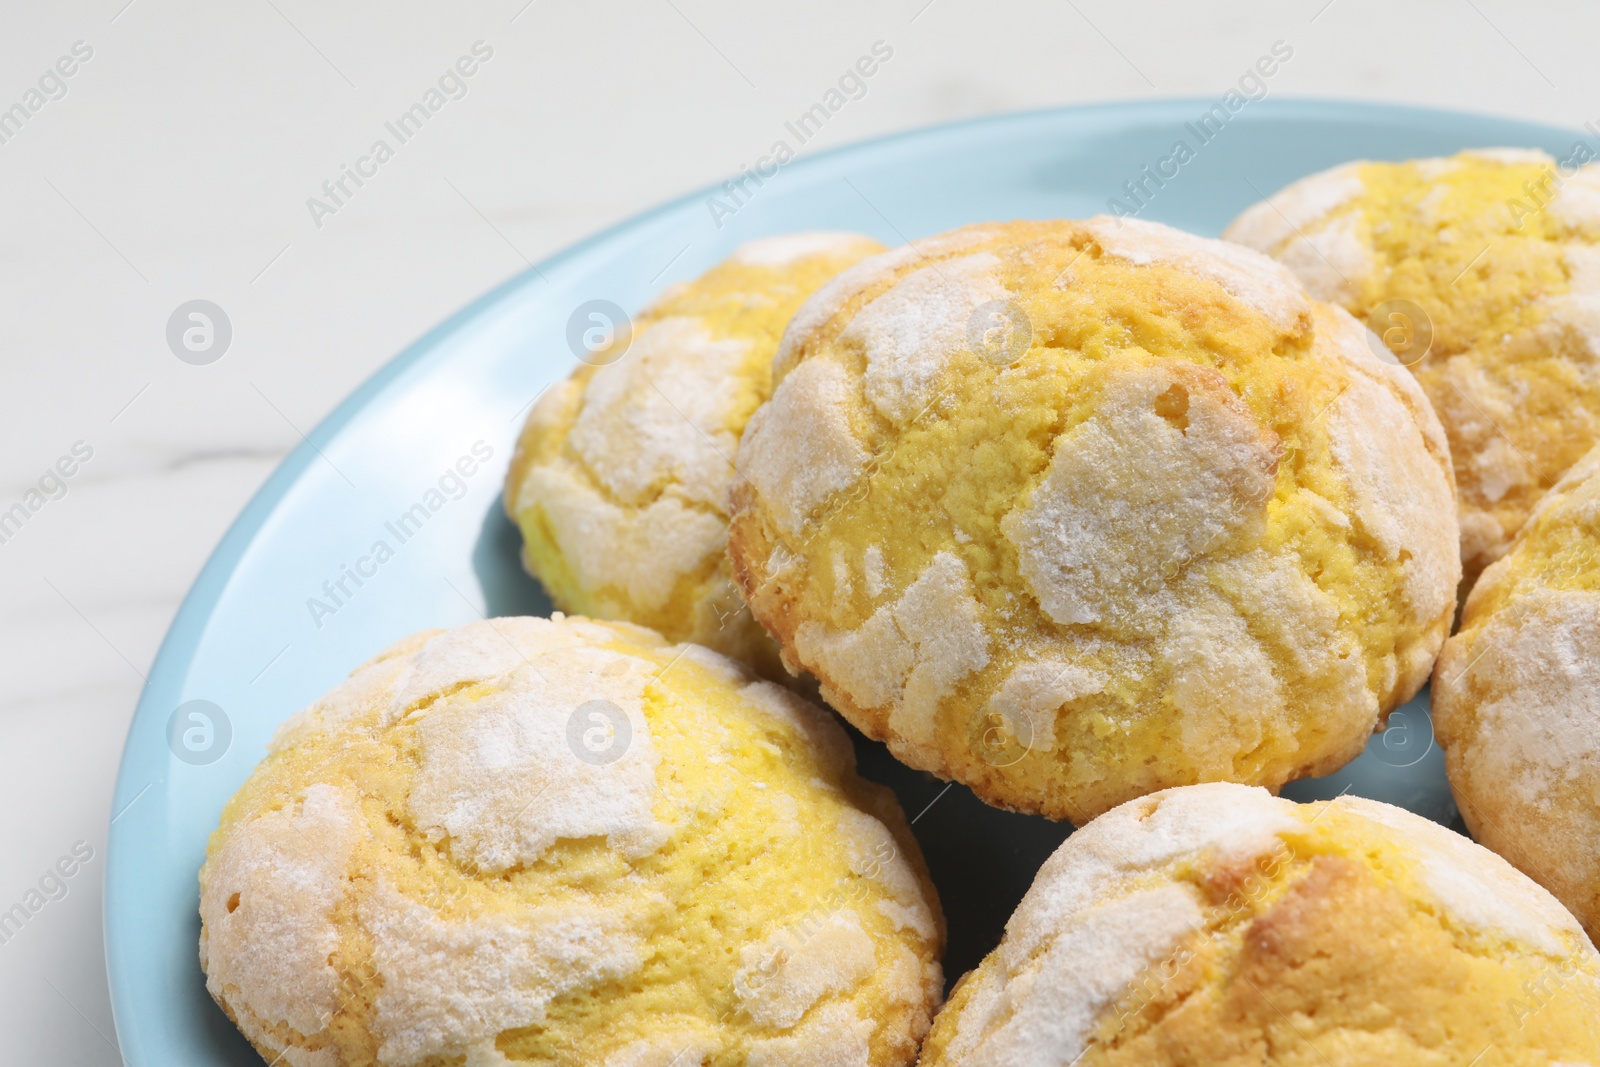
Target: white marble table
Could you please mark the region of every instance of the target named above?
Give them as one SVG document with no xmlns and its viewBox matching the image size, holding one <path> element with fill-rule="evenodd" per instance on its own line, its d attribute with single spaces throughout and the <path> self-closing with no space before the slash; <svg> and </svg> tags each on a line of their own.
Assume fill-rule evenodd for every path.
<svg viewBox="0 0 1600 1067">
<path fill-rule="evenodd" d="M 11 2 L 0 20 L 0 109 L 23 104 L 27 118 L 0 119 L 0 512 L 45 483 L 36 510 L 0 544 L 0 801 L 8 833 L 0 864 L 0 912 L 26 899 L 63 855 L 93 853 L 0 949 L 0 1063 L 116 1064 L 101 948 L 100 897 L 109 799 L 119 750 L 141 683 L 180 598 L 232 518 L 303 432 L 407 342 L 493 284 L 593 230 L 749 165 L 877 41 L 893 50 L 876 75 L 803 148 L 808 152 L 910 127 L 992 112 L 1122 98 L 1219 94 L 1280 39 L 1294 50 L 1270 84 L 1271 94 L 1375 98 L 1489 111 L 1574 126 L 1600 118 L 1600 72 L 1588 54 L 1600 12 L 1575 0 L 1532 8 L 1505 0 L 1180 2 L 904 0 L 793 5 L 785 14 L 709 0 L 498 0 L 494 2 L 321 4 L 300 0 L 72 0 L 46 5 Z M 176 359 L 164 336 L 171 312 L 195 297 L 225 308 L 234 336 L 221 361 L 198 367 Z M 402 144 L 384 129 L 482 41 L 462 90 Z M 323 189 L 349 166 L 368 174 L 333 199 Z M 392 159 L 362 161 L 380 136 L 394 147 Z"/>
</svg>

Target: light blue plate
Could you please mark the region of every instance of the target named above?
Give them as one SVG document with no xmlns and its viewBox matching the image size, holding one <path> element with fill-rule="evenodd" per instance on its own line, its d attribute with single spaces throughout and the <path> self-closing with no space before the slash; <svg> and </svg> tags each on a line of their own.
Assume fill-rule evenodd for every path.
<svg viewBox="0 0 1600 1067">
<path fill-rule="evenodd" d="M 499 514 L 500 481 L 527 403 L 574 362 L 566 340 L 569 316 L 582 302 L 603 298 L 635 310 L 668 283 L 696 276 L 752 236 L 815 228 L 859 230 L 892 244 L 980 220 L 1089 216 L 1164 156 L 1213 100 L 1083 108 L 992 119 L 912 133 L 787 165 L 718 225 L 700 193 L 613 228 L 498 288 L 413 345 L 339 406 L 279 468 L 228 532 L 179 611 L 148 679 L 127 742 L 114 800 L 106 877 L 105 926 L 110 985 L 122 1051 L 134 1067 L 261 1063 L 206 994 L 197 960 L 197 870 L 222 806 L 261 757 L 274 728 L 383 646 L 421 628 L 455 626 L 488 614 L 547 613 L 550 605 L 517 565 L 517 534 Z M 1243 207 L 1295 178 L 1353 157 L 1404 158 L 1499 144 L 1538 146 L 1564 156 L 1577 136 L 1558 129 L 1470 115 L 1359 104 L 1262 101 L 1249 104 L 1155 195 L 1142 216 L 1213 235 Z M 877 745 L 859 742 L 863 771 L 894 786 L 912 816 L 931 806 L 916 824 L 951 923 L 947 972 L 957 977 L 995 943 L 1004 920 L 1066 827 L 986 808 L 967 792 L 898 766 Z M 1288 789 L 1297 800 L 1331 796 L 1345 790 L 1401 804 L 1448 824 L 1455 816 L 1421 697 L 1343 774 Z M 492 456 L 461 481 L 458 499 L 426 496 L 474 445 Z M 403 543 L 390 526 L 421 501 L 427 516 Z M 356 566 L 371 575 L 332 597 L 322 588 Z M 362 560 L 380 540 L 395 551 L 382 565 Z"/>
</svg>

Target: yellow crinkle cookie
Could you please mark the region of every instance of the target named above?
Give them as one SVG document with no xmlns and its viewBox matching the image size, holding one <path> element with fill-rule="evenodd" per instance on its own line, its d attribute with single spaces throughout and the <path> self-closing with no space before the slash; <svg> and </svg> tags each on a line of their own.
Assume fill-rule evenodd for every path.
<svg viewBox="0 0 1600 1067">
<path fill-rule="evenodd" d="M 1271 254 L 1294 270 L 1314 296 L 1339 304 L 1391 336 L 1400 359 L 1409 364 L 1438 413 L 1449 438 L 1460 494 L 1463 561 L 1469 581 L 1504 552 L 1536 501 L 1600 436 L 1600 266 L 1600 166 L 1560 167 L 1541 151 L 1495 149 L 1400 163 L 1352 162 L 1301 180 L 1242 213 L 1223 236 Z"/>
<path fill-rule="evenodd" d="M 973 226 L 864 261 L 827 285 L 796 314 L 774 362 L 775 396 L 751 421 L 741 444 L 730 544 L 736 579 L 791 664 L 814 672 L 834 707 L 910 765 L 965 782 L 990 803 L 1081 822 L 1128 799 L 1169 786 L 1222 779 L 1276 787 L 1293 777 L 1329 772 L 1361 752 L 1377 721 L 1424 682 L 1450 621 L 1460 563 L 1447 448 L 1437 422 L 1411 376 L 1372 354 L 1366 331 L 1342 310 L 1310 301 L 1285 269 L 1251 251 L 1144 222 L 1105 219 Z"/>
<path fill-rule="evenodd" d="M 726 500 L 737 442 L 752 412 L 770 395 L 771 361 L 785 324 L 804 299 L 840 270 L 883 248 L 874 240 L 845 233 L 803 233 L 753 241 L 692 283 L 676 286 L 636 318 L 627 352 L 610 366 L 582 366 L 542 395 L 529 415 L 509 471 L 504 496 L 507 511 L 524 533 L 524 561 L 561 610 L 650 626 L 673 640 L 694 641 L 751 664 L 771 678 L 783 676 L 773 644 L 746 612 L 728 576 L 726 561 Z"/>
<path fill-rule="evenodd" d="M 389 649 L 280 730 L 267 757 L 226 807 L 201 872 L 201 959 L 211 994 L 268 1061 L 289 1067 L 561 1065 L 568 1067 L 804 1067 L 886 1067 L 911 1063 L 941 993 L 942 920 L 913 838 L 891 793 L 856 777 L 849 740 L 824 711 L 700 646 L 673 646 L 639 627 L 559 618 L 504 618 L 414 637 Z"/>
<path fill-rule="evenodd" d="M 937 1020 L 920 1057 L 921 1067 L 1111 1067 L 1488 1067 L 1582 1067 L 1600 1063 L 1600 957 L 1558 901 L 1485 848 L 1405 810 L 1353 797 L 1301 806 L 1237 784 L 1172 789 L 1121 806 L 1070 837 L 1047 862 L 1009 922 L 1001 945 L 961 981 Z"/>
<path fill-rule="evenodd" d="M 1460 630 L 1446 644 L 1435 671 L 1432 692 L 1435 725 L 1459 807 L 1474 836 L 1542 884 L 1571 909 L 1600 943 L 1600 451 L 1599 447 L 1574 466 L 1540 501 L 1505 557 L 1486 569 L 1466 602 Z"/>
</svg>

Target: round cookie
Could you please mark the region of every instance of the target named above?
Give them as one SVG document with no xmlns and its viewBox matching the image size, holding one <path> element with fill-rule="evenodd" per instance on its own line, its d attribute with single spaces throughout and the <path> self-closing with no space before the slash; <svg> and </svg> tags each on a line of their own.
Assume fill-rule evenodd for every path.
<svg viewBox="0 0 1600 1067">
<path fill-rule="evenodd" d="M 1449 627 L 1459 566 L 1448 452 L 1437 422 L 1411 376 L 1372 355 L 1365 330 L 1342 310 L 1311 301 L 1286 270 L 1259 254 L 1150 223 L 1101 219 L 972 226 L 864 261 L 829 283 L 796 314 L 775 357 L 775 396 L 751 420 L 740 447 L 729 545 L 735 574 L 756 617 L 775 635 L 790 666 L 817 675 L 832 706 L 910 765 L 967 783 L 989 803 L 1081 822 L 1130 798 L 1170 786 L 1218 779 L 1270 786 L 1334 769 L 1360 753 L 1378 720 L 1422 685 Z"/>
<path fill-rule="evenodd" d="M 1415 373 L 1448 434 L 1460 493 L 1462 554 L 1468 582 L 1503 553 L 1541 495 L 1600 438 L 1600 378 L 1593 370 L 1600 344 L 1600 166 L 1559 165 L 1541 151 L 1486 148 L 1449 157 L 1396 163 L 1352 162 L 1303 179 L 1246 210 L 1225 230 L 1224 237 L 1268 253 L 1293 269 L 1314 296 L 1339 304 L 1393 339 L 1399 357 Z"/>
<path fill-rule="evenodd" d="M 697 280 L 671 288 L 635 319 L 629 348 L 613 364 L 581 366 L 542 395 L 528 415 L 505 484 L 505 508 L 524 533 L 524 561 L 562 611 L 647 625 L 673 640 L 700 643 L 751 664 L 770 678 L 785 677 L 772 642 L 749 616 L 729 578 L 726 563 L 726 500 L 737 442 L 751 413 L 770 395 L 771 361 L 785 324 L 804 300 L 829 278 L 884 246 L 857 234 L 810 232 L 751 241 Z"/>
<path fill-rule="evenodd" d="M 921 1067 L 1005 1064 L 1009 1067 L 1189 1067 L 1203 1064 L 1332 1067 L 1371 1065 L 1554 1067 L 1600 1064 L 1600 957 L 1558 901 L 1488 850 L 1402 809 L 1350 796 L 1302 806 L 1245 786 L 1215 784 L 1172 789 L 1118 807 L 1071 836 L 1043 866 L 996 950 L 958 984 L 923 1047 Z"/>
<path fill-rule="evenodd" d="M 1486 569 L 1465 603 L 1460 631 L 1447 642 L 1435 671 L 1431 693 L 1435 727 L 1458 806 L 1477 840 L 1505 857 L 1563 901 L 1600 943 L 1600 451 L 1598 447 L 1576 464 L 1539 502 L 1506 555 Z"/>
<path fill-rule="evenodd" d="M 915 842 L 892 793 L 855 776 L 852 745 L 826 712 L 701 646 L 671 645 L 643 628 L 560 617 L 499 619 L 411 638 L 384 652 L 281 729 L 266 758 L 225 808 L 200 875 L 201 959 L 210 993 L 268 1061 L 292 1067 L 498 1065 L 521 1063 L 593 1067 L 685 1067 L 736 1062 L 754 1067 L 885 1067 L 911 1064 L 941 993 L 942 921 Z"/>
</svg>

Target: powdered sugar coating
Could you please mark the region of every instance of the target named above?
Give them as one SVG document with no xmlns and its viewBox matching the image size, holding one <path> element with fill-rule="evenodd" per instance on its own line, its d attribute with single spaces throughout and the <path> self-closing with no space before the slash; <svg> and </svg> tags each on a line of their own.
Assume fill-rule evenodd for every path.
<svg viewBox="0 0 1600 1067">
<path fill-rule="evenodd" d="M 643 623 L 677 640 L 693 640 L 751 663 L 770 677 L 781 676 L 775 648 L 743 609 L 728 579 L 725 556 L 727 492 L 738 476 L 732 460 L 747 420 L 772 389 L 771 357 L 784 324 L 796 307 L 831 275 L 882 248 L 866 237 L 842 233 L 802 233 L 758 239 L 740 247 L 730 259 L 691 282 L 674 285 L 632 320 L 626 346 L 607 364 L 582 366 L 537 399 L 525 424 L 506 481 L 506 509 L 523 530 L 526 562 L 562 609 Z"/>
<path fill-rule="evenodd" d="M 1366 736 L 1360 725 L 1371 721 L 1378 702 L 1366 675 L 1366 664 L 1356 637 L 1340 626 L 1338 607 L 1322 588 L 1289 558 L 1258 548 L 1233 560 L 1207 567 L 1205 586 L 1227 591 L 1226 597 L 1206 596 L 1197 586 L 1197 599 L 1211 615 L 1224 612 L 1220 602 L 1225 600 L 1242 622 L 1244 611 L 1249 611 L 1248 638 L 1241 632 L 1239 622 L 1219 622 L 1236 638 L 1234 662 L 1248 661 L 1247 643 L 1273 651 L 1272 677 L 1316 684 L 1303 688 L 1300 701 L 1315 708 L 1319 719 L 1327 725 L 1342 724 L 1336 731 L 1364 749 Z M 1251 738 L 1259 734 L 1245 722 L 1246 701 L 1233 700 L 1215 710 L 1219 722 L 1235 721 Z M 1257 706 L 1269 713 L 1259 717 L 1281 729 L 1287 725 L 1280 684 L 1278 697 Z M 1231 681 L 1223 681 L 1198 703 L 1202 707 L 1230 691 Z M 1238 682 L 1241 688 L 1267 689 L 1267 675 L 1257 673 L 1255 683 Z"/>
<path fill-rule="evenodd" d="M 314 783 L 289 807 L 266 813 L 244 825 L 215 856 L 203 885 L 200 906 L 202 920 L 201 961 L 212 997 L 237 998 L 249 1005 L 250 1017 L 270 1027 L 283 1023 L 306 1035 L 319 1033 L 336 1006 L 339 993 L 338 975 L 328 963 L 341 938 L 332 916 L 344 897 L 351 851 L 365 833 L 353 797 L 337 787 Z"/>
<path fill-rule="evenodd" d="M 810 513 L 832 495 L 851 486 L 865 470 L 870 457 L 852 431 L 848 415 L 851 387 L 844 369 L 830 360 L 809 360 L 779 385 L 772 399 L 750 419 L 739 456 L 740 473 L 773 503 L 776 519 L 786 531 L 797 532 L 810 517 Z"/>
<path fill-rule="evenodd" d="M 936 921 L 921 888 L 918 875 L 909 858 L 897 844 L 894 837 L 881 821 L 863 812 L 847 810 L 839 813 L 838 832 L 842 838 L 850 869 L 859 876 L 871 879 L 884 889 L 893 902 L 915 914 L 908 924 L 919 929 L 931 928 Z"/>
<path fill-rule="evenodd" d="M 1274 798 L 1264 789 L 1217 783 L 1168 790 L 1115 808 L 1075 833 L 1043 864 L 1029 891 L 1007 925 L 1006 940 L 1019 957 L 1034 956 L 1071 915 L 1123 894 L 1152 872 L 1164 869 L 1185 855 L 1214 853 L 1222 863 L 1245 864 L 1278 848 L 1280 836 L 1297 829 L 1294 804 Z"/>
<path fill-rule="evenodd" d="M 1105 673 L 1074 663 L 1056 660 L 1026 662 L 1013 669 L 991 698 L 990 705 L 1030 747 L 1040 751 L 1049 751 L 1055 747 L 1055 712 L 1064 704 L 1079 697 L 1101 691 L 1109 680 Z"/>
<path fill-rule="evenodd" d="M 1174 612 L 1166 629 L 1163 656 L 1171 672 L 1168 692 L 1177 716 L 1178 739 L 1187 755 L 1205 778 L 1229 778 L 1239 753 L 1257 750 L 1269 736 L 1291 733 L 1285 688 L 1276 675 L 1268 650 L 1254 637 L 1244 613 L 1221 597 L 1207 595 L 1205 585 L 1193 585 L 1194 601 L 1187 612 Z"/>
<path fill-rule="evenodd" d="M 1278 254 L 1279 260 L 1300 279 L 1308 291 L 1320 300 L 1342 304 L 1356 302 L 1369 281 L 1378 271 L 1378 264 L 1362 237 L 1357 220 L 1350 216 L 1340 216 L 1308 235 L 1297 234 L 1284 244 Z"/>
<path fill-rule="evenodd" d="M 702 1034 L 691 1030 L 675 1033 L 667 1033 L 634 1042 L 610 1054 L 605 1061 L 604 1067 L 702 1067 L 704 1060 L 716 1051 L 719 1045 Z"/>
<path fill-rule="evenodd" d="M 537 496 L 556 531 L 564 556 L 581 582 L 597 587 L 614 587 L 647 612 L 667 604 L 683 575 L 692 572 L 706 557 L 715 555 L 726 543 L 726 527 L 723 518 L 667 495 L 632 511 L 612 502 L 569 469 L 552 466 L 532 468 L 525 484 L 526 491 Z"/>
<path fill-rule="evenodd" d="M 1158 963 L 1201 925 L 1203 915 L 1191 892 L 1169 885 L 1112 901 L 1075 916 L 1037 957 L 1023 957 L 1002 947 L 1000 965 L 980 979 L 965 1007 L 947 1055 L 951 1062 L 1002 1063 L 1016 1067 L 1058 1067 L 1082 1055 L 1094 1024 L 1145 969 Z"/>
<path fill-rule="evenodd" d="M 632 1042 L 606 1057 L 605 1067 L 700 1067 L 718 1048 L 717 1042 L 694 1030 L 682 1030 Z"/>
<path fill-rule="evenodd" d="M 927 407 L 952 356 L 969 348 L 968 327 L 975 311 L 983 304 L 1007 298 L 1008 292 L 995 275 L 1001 263 L 990 253 L 976 253 L 912 271 L 898 279 L 897 284 L 861 308 L 840 336 L 842 344 L 861 347 L 867 363 L 861 382 L 866 398 L 881 414 L 902 426 Z"/>
<path fill-rule="evenodd" d="M 858 630 L 840 634 L 812 622 L 803 625 L 795 641 L 801 656 L 822 665 L 830 681 L 866 707 L 889 706 L 890 747 L 911 751 L 932 749 L 938 706 L 956 682 L 989 662 L 988 639 L 981 624 L 965 564 L 952 553 L 940 553 L 894 604 L 882 607 Z"/>
<path fill-rule="evenodd" d="M 1505 164 L 1529 163 L 1550 165 L 1556 161 L 1544 150 L 1522 147 L 1498 146 L 1494 147 L 1471 148 L 1464 150 L 1460 155 Z"/>
<path fill-rule="evenodd" d="M 854 912 L 840 910 L 820 917 L 808 916 L 799 924 L 776 932 L 759 944 L 745 945 L 740 954 L 741 968 L 735 975 L 734 990 L 743 1010 L 758 1024 L 783 1029 L 793 1028 L 820 999 L 853 990 L 876 966 L 875 948 Z"/>
<path fill-rule="evenodd" d="M 1378 717 L 1417 690 L 1448 626 L 1458 557 L 1448 449 L 1436 418 L 1405 370 L 1372 356 L 1360 324 L 1309 299 L 1285 269 L 1255 253 L 1143 223 L 1016 222 L 955 231 L 923 247 L 868 259 L 821 289 L 789 325 L 775 366 L 784 384 L 746 429 L 738 460 L 749 476 L 733 490 L 729 554 L 748 606 L 780 643 L 789 668 L 814 672 L 832 704 L 911 765 L 966 782 L 995 803 L 1081 821 L 1131 796 L 1167 785 L 1223 778 L 1279 785 L 1293 777 L 1330 771 L 1360 752 Z M 975 309 L 998 300 L 1030 341 L 998 361 L 969 332 Z M 1015 760 L 995 760 L 978 745 L 994 713 L 1030 739 Z M 1098 685 L 1056 690 L 1014 671 L 1032 660 L 1067 665 Z M 936 672 L 907 621 L 926 595 L 927 639 L 946 667 Z"/>
<path fill-rule="evenodd" d="M 861 1018 L 849 1004 L 833 1003 L 824 1006 L 789 1035 L 764 1039 L 752 1043 L 747 1060 L 748 1067 L 870 1067 L 869 1040 L 876 1026 L 872 1020 Z"/>
<path fill-rule="evenodd" d="M 1356 220 L 1340 212 L 1365 191 L 1360 162 L 1351 162 L 1304 178 L 1246 209 L 1223 231 L 1223 239 L 1275 256 L 1317 299 L 1341 304 L 1359 298 L 1363 285 L 1376 269 L 1376 262 L 1356 226 Z"/>
<path fill-rule="evenodd" d="M 567 438 L 578 458 L 618 502 L 636 505 L 667 482 L 677 486 L 685 499 L 719 508 L 726 491 L 728 462 L 738 438 L 730 417 L 740 393 L 740 370 L 750 346 L 746 340 L 716 338 L 698 318 L 674 316 L 655 321 L 633 344 L 629 357 L 598 369 L 584 388 L 583 406 Z"/>
<path fill-rule="evenodd" d="M 1304 291 L 1291 272 L 1258 252 L 1217 240 L 1202 238 L 1159 224 L 1134 218 L 1113 219 L 1101 215 L 1085 224 L 1107 253 L 1140 265 L 1158 263 L 1176 266 L 1215 282 L 1238 299 L 1263 314 L 1280 330 L 1291 331 L 1311 309 Z"/>
<path fill-rule="evenodd" d="M 1578 231 L 1593 235 L 1600 231 L 1600 163 L 1590 163 L 1583 166 L 1558 189 L 1549 206 L 1549 210 L 1565 223 Z"/>
<path fill-rule="evenodd" d="M 1236 982 L 1248 999 L 1252 961 L 1282 953 L 1314 975 L 1347 953 L 1358 971 L 1363 945 L 1317 941 L 1330 933 L 1306 908 L 1316 893 L 1338 893 L 1321 875 L 1327 862 L 1384 871 L 1377 879 L 1405 901 L 1398 912 L 1424 936 L 1415 944 L 1441 951 L 1432 931 L 1444 928 L 1450 953 L 1472 962 L 1484 951 L 1505 953 L 1505 963 L 1542 972 L 1557 968 L 1573 997 L 1547 1009 L 1571 1019 L 1576 1009 L 1600 996 L 1600 958 L 1549 896 L 1485 849 L 1410 812 L 1347 795 L 1327 804 L 1298 805 L 1243 786 L 1217 784 L 1166 790 L 1113 809 L 1068 839 L 1046 863 L 1011 920 L 1000 946 L 964 982 L 938 1021 L 924 1052 L 923 1067 L 953 1067 L 997 1063 L 1050 1067 L 1098 1060 L 1137 1028 L 1124 1025 L 1157 997 L 1154 1028 L 1179 1009 L 1203 1019 L 1199 1005 L 1229 1002 Z M 1340 1047 L 1344 1031 L 1375 1041 L 1388 1029 L 1426 1023 L 1362 1011 L 1360 988 L 1334 983 L 1309 1001 L 1301 988 L 1281 995 L 1312 1025 L 1295 1036 L 1315 1049 L 1326 1032 L 1329 1047 Z M 1194 1019 L 1176 1025 L 1166 1038 L 1191 1054 L 1220 1036 L 1194 1033 Z M 1327 908 L 1394 908 L 1393 898 L 1329 895 Z M 1239 1026 L 1238 1041 L 1251 1042 L 1250 1026 L 1223 1008 L 1215 1026 Z M 1321 1029 L 1322 1013 L 1353 1017 L 1332 1032 Z M 1374 930 L 1387 937 L 1406 937 L 1374 912 Z M 1479 1005 L 1481 1012 L 1501 1012 L 1498 1001 Z M 1157 1062 L 1183 1062 L 1162 1050 Z M 1271 887 L 1285 882 L 1290 890 L 1282 896 Z"/>
<path fill-rule="evenodd" d="M 905 245 L 867 258 L 844 270 L 816 291 L 795 314 L 785 330 L 773 362 L 774 379 L 780 381 L 795 366 L 801 353 L 801 345 L 809 341 L 813 332 L 826 324 L 852 303 L 875 291 L 881 290 L 906 267 L 956 253 L 982 243 L 989 231 L 982 227 L 969 227 L 949 233 L 912 241 Z"/>
<path fill-rule="evenodd" d="M 1360 175 L 1361 162 L 1349 162 L 1291 183 L 1269 198 L 1252 205 L 1239 215 L 1223 232 L 1222 238 L 1262 251 L 1275 249 L 1347 204 L 1363 192 L 1365 187 Z"/>
<path fill-rule="evenodd" d="M 495 619 L 402 641 L 287 727 L 223 819 L 202 877 L 202 961 L 213 994 L 267 1059 L 324 1067 L 449 1061 L 484 1067 L 543 1060 L 527 1035 L 547 1032 L 587 1062 L 662 1067 L 684 1057 L 793 1055 L 825 1064 L 843 1034 L 853 1064 L 908 1067 L 939 995 L 942 924 L 905 819 L 885 792 L 854 777 L 852 745 L 826 712 L 699 646 L 672 646 L 642 628 L 560 617 Z M 645 1037 L 661 1002 L 675 1004 L 668 1047 Z M 595 750 L 586 735 L 604 729 L 621 751 Z"/>
<path fill-rule="evenodd" d="M 359 917 L 372 939 L 374 964 L 384 978 L 373 1026 L 383 1061 L 402 1067 L 430 1057 L 458 1054 L 464 1049 L 492 1044 L 498 1033 L 543 1022 L 550 1001 L 560 994 L 631 974 L 638 968 L 644 945 L 627 930 L 625 917 L 591 909 L 545 908 L 514 917 L 450 921 L 409 900 L 390 886 L 381 884 L 363 902 Z"/>
<path fill-rule="evenodd" d="M 1400 367 L 1375 357 L 1368 330 L 1341 309 L 1330 307 L 1323 311 L 1320 324 L 1332 350 L 1353 370 L 1348 388 L 1324 412 L 1333 456 L 1353 495 L 1352 515 L 1402 573 L 1401 589 L 1417 618 L 1436 620 L 1430 639 L 1400 653 L 1395 664 L 1397 688 L 1414 691 L 1428 675 L 1437 644 L 1446 635 L 1460 577 L 1458 562 L 1437 552 L 1418 553 L 1414 546 L 1434 540 L 1441 523 L 1451 523 L 1457 515 L 1448 443 L 1438 417 L 1413 378 Z"/>
<path fill-rule="evenodd" d="M 1407 462 L 1397 465 L 1390 449 L 1399 416 L 1402 433 L 1409 430 L 1419 445 L 1422 439 L 1391 394 L 1375 384 L 1356 377 L 1347 392 L 1332 404 L 1327 416 L 1334 457 L 1356 495 L 1354 516 L 1393 561 L 1431 527 L 1455 510 L 1448 484 L 1439 478 L 1437 465 L 1426 451 L 1417 447 L 1403 452 Z M 1450 576 L 1446 567 L 1440 566 L 1434 572 L 1414 575 L 1415 596 L 1431 610 L 1435 608 Z"/>
<path fill-rule="evenodd" d="M 1464 815 L 1478 838 L 1546 887 L 1574 913 L 1593 938 L 1600 934 L 1600 665 L 1593 651 L 1600 646 L 1600 596 L 1591 583 L 1600 570 L 1600 456 L 1599 447 L 1574 466 L 1539 503 L 1507 556 L 1487 568 L 1467 603 L 1460 632 L 1447 643 L 1434 674 L 1435 721 L 1453 787 Z"/>
<path fill-rule="evenodd" d="M 643 692 L 658 667 L 638 658 L 598 649 L 579 648 L 543 660 L 536 673 L 509 687 L 465 708 L 449 707 L 427 717 L 419 726 L 420 760 L 408 810 L 422 832 L 449 847 L 453 855 L 489 874 L 534 863 L 558 840 L 602 837 L 630 859 L 647 855 L 664 843 L 669 831 L 652 816 L 658 760 L 642 710 Z M 570 722 L 593 701 L 607 705 L 578 722 L 583 730 L 612 730 L 604 715 L 620 710 L 632 725 L 625 753 L 604 765 L 575 758 L 569 744 Z"/>
<path fill-rule="evenodd" d="M 1203 929 L 1205 916 L 1195 891 L 1183 885 L 1151 883 L 1148 877 L 1191 855 L 1214 854 L 1220 862 L 1244 864 L 1281 846 L 1279 835 L 1298 828 L 1292 803 L 1273 799 L 1263 790 L 1229 785 L 1204 785 L 1166 791 L 1112 810 L 1070 837 L 1044 865 L 1010 921 L 1002 944 L 976 972 L 974 993 L 964 1004 L 952 1039 L 938 1062 L 952 1065 L 997 1062 L 1043 1066 L 1070 1063 L 1086 1049 L 1091 1028 L 1143 971 L 1161 961 L 1183 940 Z"/>
<path fill-rule="evenodd" d="M 1591 163 L 1576 169 L 1535 148 L 1482 148 L 1444 159 L 1351 163 L 1303 179 L 1240 214 L 1223 236 L 1269 254 L 1290 268 L 1314 296 L 1342 305 L 1361 319 L 1380 313 L 1408 340 L 1404 357 L 1448 432 L 1458 489 L 1462 558 L 1468 583 L 1503 553 L 1547 486 L 1600 437 L 1600 380 L 1592 369 L 1600 349 L 1600 282 L 1593 252 L 1600 240 L 1600 166 Z"/>
<path fill-rule="evenodd" d="M 1553 349 L 1581 353 L 1589 360 L 1600 360 L 1600 245 L 1573 245 L 1562 250 L 1569 277 L 1569 292 L 1545 298 L 1548 309 L 1546 318 L 1539 328 L 1540 339 Z M 1595 228 L 1600 231 L 1600 185 L 1597 184 Z M 1600 184 L 1600 174 L 1595 179 Z"/>
<path fill-rule="evenodd" d="M 1570 953 L 1572 944 L 1583 942 L 1582 929 L 1557 900 L 1496 854 L 1415 813 L 1359 797 L 1344 796 L 1335 804 L 1398 832 L 1418 862 L 1423 883 L 1451 919 L 1479 936 L 1514 941 L 1558 959 Z"/>
<path fill-rule="evenodd" d="M 1094 622 L 1111 614 L 1130 588 L 1146 588 L 1231 538 L 1260 535 L 1282 445 L 1272 433 L 1263 431 L 1218 375 L 1179 366 L 1153 366 L 1115 374 L 1106 385 L 1097 414 L 1057 440 L 1050 466 L 1030 499 L 1003 518 L 1001 529 L 1017 550 L 1021 571 L 1045 611 L 1059 624 Z M 1188 423 L 1182 430 L 1157 413 L 1159 398 L 1173 389 L 1184 391 Z M 1158 480 L 1146 477 L 1152 467 L 1170 473 Z"/>
</svg>

